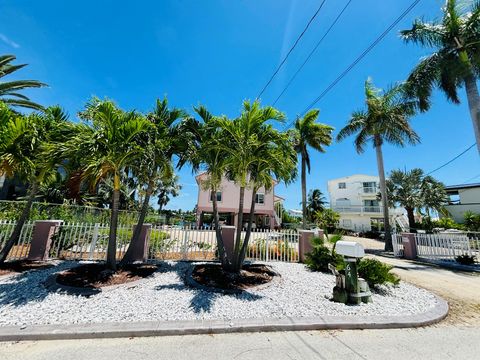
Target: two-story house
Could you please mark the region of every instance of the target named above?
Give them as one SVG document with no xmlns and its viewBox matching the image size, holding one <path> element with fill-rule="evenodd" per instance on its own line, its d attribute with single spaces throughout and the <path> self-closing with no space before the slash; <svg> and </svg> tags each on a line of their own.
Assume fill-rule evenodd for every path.
<svg viewBox="0 0 480 360">
<path fill-rule="evenodd" d="M 204 189 L 203 185 L 208 178 L 207 173 L 203 173 L 196 176 L 196 181 L 198 185 L 197 216 L 197 222 L 198 226 L 205 226 L 213 224 L 213 196 L 216 196 L 217 200 L 219 216 L 222 224 L 238 226 L 238 220 L 240 192 L 239 186 L 232 181 L 223 178 L 218 192 L 214 194 L 209 190 Z M 266 228 L 274 229 L 281 226 L 281 220 L 275 210 L 277 204 L 284 199 L 275 195 L 274 190 L 276 184 L 274 183 L 272 189 L 268 191 L 261 187 L 257 192 L 255 198 L 256 203 L 254 217 L 254 221 L 252 227 L 257 229 Z M 246 225 L 249 216 L 252 197 L 252 189 L 245 189 L 243 216 L 243 222 L 242 227 Z"/>
<path fill-rule="evenodd" d="M 447 186 L 445 187 L 447 194 L 449 197 L 449 203 L 445 207 L 449 214 L 456 222 L 463 223 L 464 221 L 464 214 L 469 211 L 480 214 L 480 183 L 474 183 L 470 184 L 466 184 Z M 440 213 L 440 217 L 445 216 Z"/>
<path fill-rule="evenodd" d="M 328 181 L 328 189 L 330 200 L 331 208 L 340 214 L 340 223 L 338 227 L 355 231 L 383 230 L 383 214 L 382 205 L 377 196 L 379 192 L 379 176 L 374 176 L 357 174 Z M 391 224 L 394 224 L 395 217 L 401 215 L 401 211 L 399 212 L 392 209 L 390 214 L 391 218 Z"/>
</svg>

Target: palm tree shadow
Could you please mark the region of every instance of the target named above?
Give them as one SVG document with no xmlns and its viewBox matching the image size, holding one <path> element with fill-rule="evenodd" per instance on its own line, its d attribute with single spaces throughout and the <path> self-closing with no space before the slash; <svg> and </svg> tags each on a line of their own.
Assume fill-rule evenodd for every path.
<svg viewBox="0 0 480 360">
<path fill-rule="evenodd" d="M 53 292 L 47 288 L 44 284 L 50 276 L 57 272 L 62 271 L 73 266 L 71 263 L 63 263 L 47 269 L 27 271 L 5 279 L 0 278 L 1 283 L 0 286 L 0 308 L 4 306 L 10 306 L 19 307 L 27 304 L 31 302 L 40 302 Z"/>
<path fill-rule="evenodd" d="M 185 281 L 186 273 L 195 264 L 189 263 L 176 262 L 175 264 L 164 262 L 159 267 L 159 272 L 176 272 L 179 278 L 183 282 L 156 286 L 155 289 L 160 291 L 164 289 L 170 289 L 182 292 L 183 291 L 194 292 L 194 294 L 190 301 L 190 307 L 194 313 L 209 312 L 211 311 L 216 300 L 226 296 L 235 298 L 242 301 L 255 301 L 264 298 L 260 295 L 245 291 L 234 294 L 223 293 L 223 292 L 214 290 L 210 291 L 188 286 Z"/>
</svg>

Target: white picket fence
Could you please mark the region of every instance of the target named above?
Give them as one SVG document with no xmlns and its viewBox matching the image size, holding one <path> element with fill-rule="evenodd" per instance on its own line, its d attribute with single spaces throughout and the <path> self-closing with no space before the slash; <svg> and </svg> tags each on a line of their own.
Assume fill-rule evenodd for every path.
<svg viewBox="0 0 480 360">
<path fill-rule="evenodd" d="M 460 255 L 465 255 L 473 256 L 478 264 L 480 261 L 480 233 L 437 233 L 433 234 L 417 233 L 414 236 L 416 244 L 418 256 L 425 259 L 435 261 L 454 261 Z M 393 244 L 395 256 L 404 256 L 403 250 L 402 235 L 396 232 L 393 236 Z"/>
<path fill-rule="evenodd" d="M 149 260 L 211 260 L 217 258 L 217 244 L 215 231 L 209 228 L 199 227 L 153 226 L 150 233 L 148 255 Z M 105 260 L 108 242 L 109 224 L 75 223 L 66 223 L 61 225 L 58 233 L 54 236 L 50 250 L 50 257 L 68 260 Z M 299 262 L 298 251 L 299 236 L 296 230 L 284 230 L 278 231 L 258 229 L 252 231 L 246 257 L 250 260 Z M 29 223 L 24 226 L 20 239 L 9 254 L 10 260 L 25 258 L 28 254 L 34 223 Z M 117 247 L 116 258 L 121 259 L 127 250 L 133 231 L 133 226 L 120 224 L 117 229 Z M 15 221 L 0 221 L 0 249 L 12 233 Z M 245 237 L 244 231 L 241 238 Z"/>
<path fill-rule="evenodd" d="M 32 236 L 34 222 L 26 222 L 22 228 L 19 239 L 8 255 L 8 260 L 16 260 L 24 258 L 28 255 L 28 253 Z M 14 230 L 16 223 L 15 221 L 7 220 L 0 220 L 0 248 L 1 250 L 10 237 Z"/>
</svg>

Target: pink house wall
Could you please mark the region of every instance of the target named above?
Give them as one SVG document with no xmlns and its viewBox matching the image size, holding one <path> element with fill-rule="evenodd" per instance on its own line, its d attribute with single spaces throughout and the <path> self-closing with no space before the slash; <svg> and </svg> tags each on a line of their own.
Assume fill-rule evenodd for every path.
<svg viewBox="0 0 480 360">
<path fill-rule="evenodd" d="M 222 197 L 222 201 L 218 203 L 219 212 L 238 212 L 240 193 L 240 188 L 233 182 L 223 177 L 221 187 Z M 210 191 L 202 189 L 201 183 L 207 178 L 207 174 L 200 174 L 196 179 L 199 186 L 197 207 L 198 211 L 206 211 L 210 212 L 213 211 L 212 204 L 210 200 Z M 273 188 L 267 193 L 263 187 L 256 192 L 264 194 L 264 204 L 256 204 L 255 209 L 255 214 L 264 214 L 273 215 L 274 211 L 274 190 Z M 245 190 L 244 205 L 244 213 L 249 213 L 252 197 L 252 191 L 248 189 Z"/>
</svg>

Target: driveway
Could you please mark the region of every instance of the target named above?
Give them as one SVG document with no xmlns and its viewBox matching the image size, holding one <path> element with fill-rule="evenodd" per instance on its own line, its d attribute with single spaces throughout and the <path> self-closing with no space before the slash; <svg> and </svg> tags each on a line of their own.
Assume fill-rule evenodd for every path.
<svg viewBox="0 0 480 360">
<path fill-rule="evenodd" d="M 480 326 L 480 274 L 449 269 L 439 267 L 435 265 L 415 262 L 397 258 L 369 254 L 368 257 L 372 257 L 389 264 L 395 267 L 393 271 L 403 280 L 429 290 L 444 298 L 449 302 L 450 310 L 449 315 L 445 321 L 440 324 L 456 324 L 466 326 Z M 351 237 L 345 237 L 346 240 L 356 241 L 362 244 L 366 250 L 375 252 L 383 249 L 384 244 L 382 242 L 370 239 Z"/>
</svg>

